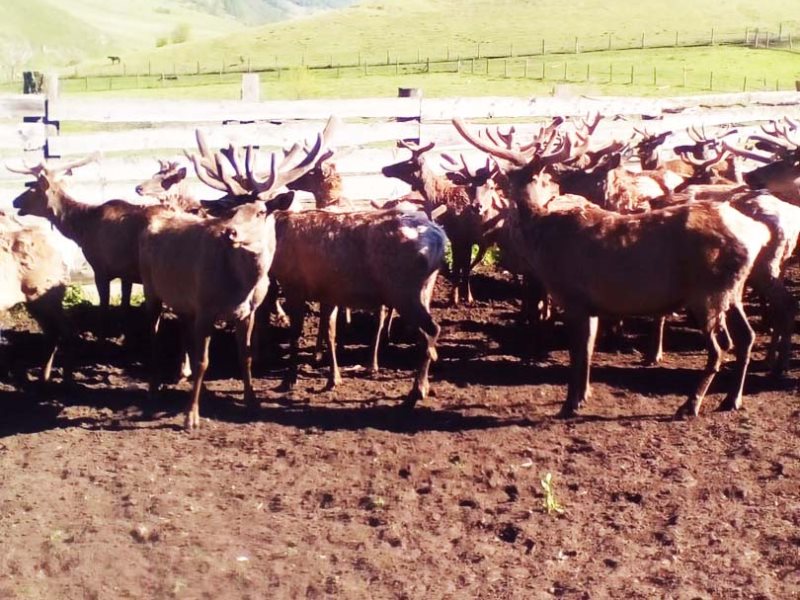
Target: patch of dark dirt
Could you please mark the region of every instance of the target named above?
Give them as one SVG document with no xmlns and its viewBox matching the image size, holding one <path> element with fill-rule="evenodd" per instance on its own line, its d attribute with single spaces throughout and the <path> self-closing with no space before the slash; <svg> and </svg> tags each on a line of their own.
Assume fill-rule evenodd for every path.
<svg viewBox="0 0 800 600">
<path fill-rule="evenodd" d="M 682 316 L 669 319 L 663 365 L 641 367 L 649 324 L 643 319 L 626 323 L 623 337 L 602 337 L 592 365 L 593 397 L 575 420 L 555 419 L 565 392 L 568 358 L 560 323 L 536 338 L 516 320 L 515 286 L 503 276 L 484 273 L 476 277 L 474 306 L 446 307 L 447 283 L 438 288 L 433 315 L 443 326 L 430 397 L 409 415 L 396 408 L 409 390 L 418 357 L 413 338 L 397 320 L 376 377 L 366 372 L 374 316 L 357 312 L 340 333 L 343 384 L 325 393 L 326 369 L 313 363 L 314 319 L 307 319 L 298 386 L 291 395 L 276 391 L 286 364 L 286 332 L 272 327 L 262 333 L 255 381 L 260 407 L 255 413 L 243 404 L 233 334 L 220 330 L 213 341 L 207 391 L 201 401 L 202 429 L 189 435 L 180 428 L 189 384 L 170 385 L 155 399 L 146 392 L 149 345 L 141 312 L 112 314 L 108 340 L 98 339 L 100 316 L 86 308 L 75 314 L 76 340 L 66 348 L 76 374 L 72 388 L 58 385 L 64 353 L 57 358 L 55 383 L 40 387 L 34 380 L 44 350 L 32 324 L 22 319 L 5 323 L 0 397 L 0 597 L 19 598 L 788 598 L 800 594 L 800 362 L 796 335 L 791 369 L 783 381 L 773 381 L 762 366 L 767 336 L 759 329 L 743 412 L 715 413 L 731 375 L 724 367 L 698 419 L 675 421 L 672 416 L 696 382 L 705 358 L 698 334 Z M 168 319 L 161 334 L 158 367 L 167 378 L 177 370 L 179 326 Z M 552 488 L 542 485 L 549 472 Z"/>
</svg>

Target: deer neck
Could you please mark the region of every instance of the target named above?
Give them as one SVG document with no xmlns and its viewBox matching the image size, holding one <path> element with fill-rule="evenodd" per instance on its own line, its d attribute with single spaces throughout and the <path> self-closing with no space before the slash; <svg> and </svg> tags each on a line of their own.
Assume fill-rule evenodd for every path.
<svg viewBox="0 0 800 600">
<path fill-rule="evenodd" d="M 421 163 L 420 176 L 418 182 L 412 187 L 415 191 L 419 191 L 431 205 L 436 206 L 442 203 L 442 199 L 446 197 L 447 192 L 457 186 L 451 182 L 444 176 L 439 175 L 435 173 L 427 166 L 425 162 Z"/>
<path fill-rule="evenodd" d="M 84 228 L 81 225 L 83 221 L 83 215 L 91 211 L 93 207 L 79 202 L 70 197 L 62 188 L 58 187 L 53 189 L 53 194 L 48 199 L 49 219 L 64 236 L 74 241 L 78 241 L 81 237 Z"/>
<path fill-rule="evenodd" d="M 343 201 L 342 184 L 341 176 L 337 172 L 332 172 L 323 178 L 317 191 L 314 195 L 317 209 L 322 209 L 334 206 L 341 206 Z"/>
</svg>

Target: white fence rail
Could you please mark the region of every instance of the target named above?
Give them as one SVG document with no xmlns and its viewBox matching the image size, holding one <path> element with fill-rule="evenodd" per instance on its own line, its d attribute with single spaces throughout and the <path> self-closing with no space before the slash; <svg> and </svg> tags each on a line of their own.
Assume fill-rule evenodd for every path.
<svg viewBox="0 0 800 600">
<path fill-rule="evenodd" d="M 194 128 L 203 128 L 213 147 L 250 144 L 273 149 L 315 135 L 332 113 L 344 121 L 334 141 L 339 150 L 338 166 L 343 175 L 346 195 L 358 199 L 393 196 L 406 191 L 404 184 L 380 176 L 380 168 L 404 155 L 394 147 L 397 139 L 418 139 L 436 142 L 439 149 L 469 151 L 449 121 L 456 116 L 494 125 L 514 125 L 521 136 L 534 129 L 538 121 L 554 116 L 583 116 L 596 111 L 605 117 L 597 136 L 629 137 L 634 127 L 644 125 L 652 131 L 681 131 L 692 125 L 754 127 L 766 121 L 787 116 L 800 119 L 800 92 L 756 92 L 664 98 L 616 97 L 541 97 L 383 98 L 252 102 L 230 101 L 195 101 L 63 98 L 52 100 L 33 95 L 0 97 L 0 154 L 6 162 L 37 162 L 45 157 L 72 157 L 98 151 L 103 155 L 98 164 L 77 170 L 72 185 L 76 193 L 93 202 L 112 197 L 135 198 L 134 186 L 156 171 L 156 158 L 182 157 L 182 150 L 195 148 Z M 0 168 L 0 208 L 22 188 L 23 178 Z M 213 192 L 196 183 L 198 196 L 210 196 Z M 673 143 L 684 143 L 681 134 L 671 137 Z"/>
</svg>

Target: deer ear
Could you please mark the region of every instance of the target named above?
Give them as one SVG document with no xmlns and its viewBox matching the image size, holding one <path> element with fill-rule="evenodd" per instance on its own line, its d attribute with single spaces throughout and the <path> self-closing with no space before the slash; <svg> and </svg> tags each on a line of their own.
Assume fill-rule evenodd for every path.
<svg viewBox="0 0 800 600">
<path fill-rule="evenodd" d="M 280 210 L 288 210 L 294 201 L 295 191 L 290 191 L 285 193 L 280 194 L 274 198 L 266 202 L 267 209 L 269 213 Z"/>
</svg>

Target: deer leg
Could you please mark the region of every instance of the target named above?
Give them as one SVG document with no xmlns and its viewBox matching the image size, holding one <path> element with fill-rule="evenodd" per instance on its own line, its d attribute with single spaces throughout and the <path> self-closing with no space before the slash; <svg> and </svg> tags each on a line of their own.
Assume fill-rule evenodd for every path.
<svg viewBox="0 0 800 600">
<path fill-rule="evenodd" d="M 252 369 L 253 357 L 252 338 L 255 320 L 255 311 L 252 311 L 247 317 L 236 324 L 236 334 L 239 358 L 244 388 L 244 400 L 252 408 L 257 408 L 258 404 L 255 395 L 252 384 Z"/>
<path fill-rule="evenodd" d="M 589 382 L 591 361 L 598 328 L 598 317 L 583 315 L 578 317 L 570 317 L 567 322 L 570 333 L 570 372 L 568 384 L 567 397 L 559 413 L 559 417 L 567 418 L 575 416 L 576 412 L 589 398 L 591 391 Z"/>
<path fill-rule="evenodd" d="M 781 280 L 776 278 L 771 278 L 769 282 L 763 286 L 762 293 L 767 300 L 768 308 L 766 312 L 771 331 L 770 341 L 768 347 L 766 361 L 772 376 L 779 377 L 785 373 L 789 366 L 791 350 L 791 339 L 798 310 L 797 303 L 787 289 Z"/>
<path fill-rule="evenodd" d="M 653 322 L 653 329 L 651 332 L 650 342 L 651 346 L 648 350 L 644 358 L 644 364 L 652 366 L 659 364 L 663 359 L 663 343 L 664 329 L 666 318 L 665 316 L 659 316 Z"/>
<path fill-rule="evenodd" d="M 146 303 L 146 309 L 148 320 L 150 333 L 151 351 L 149 391 L 151 397 L 157 393 L 160 386 L 160 382 L 157 335 L 159 330 L 162 311 L 162 305 L 161 301 L 147 298 Z"/>
<path fill-rule="evenodd" d="M 280 388 L 286 391 L 291 391 L 294 387 L 297 381 L 298 369 L 298 352 L 299 340 L 302 335 L 305 312 L 305 301 L 292 298 L 287 298 L 286 305 L 290 322 L 289 343 L 290 357 L 289 355 L 290 364 L 287 370 Z"/>
<path fill-rule="evenodd" d="M 326 323 L 328 354 L 330 370 L 326 387 L 327 390 L 332 390 L 342 381 L 337 359 L 336 344 L 336 335 L 338 311 L 338 306 L 334 305 L 321 304 L 320 309 L 320 330 L 322 327 L 322 322 Z"/>
<path fill-rule="evenodd" d="M 130 304 L 132 292 L 132 287 L 133 283 L 131 280 L 121 279 L 121 307 L 125 309 L 130 309 Z"/>
<path fill-rule="evenodd" d="M 463 245 L 459 243 L 451 243 L 452 253 L 452 283 L 453 287 L 451 292 L 450 305 L 457 306 L 460 302 L 460 295 L 463 284 L 464 260 L 466 255 L 466 262 L 469 263 L 469 251 L 465 251 Z"/>
<path fill-rule="evenodd" d="M 318 321 L 317 335 L 316 337 L 314 357 L 314 362 L 318 364 L 322 362 L 325 345 L 328 336 L 329 320 L 322 315 L 326 307 L 320 306 L 320 313 Z"/>
<path fill-rule="evenodd" d="M 195 363 L 195 371 L 193 384 L 189 403 L 186 410 L 185 421 L 185 429 L 189 431 L 200 427 L 199 406 L 199 400 L 202 389 L 204 376 L 207 370 L 209 363 L 209 350 L 211 335 L 211 330 L 214 326 L 209 327 L 204 324 L 195 323 L 194 332 L 194 344 L 197 349 Z"/>
<path fill-rule="evenodd" d="M 438 356 L 435 347 L 441 328 L 434 320 L 421 300 L 408 306 L 405 310 L 399 309 L 402 316 L 418 328 L 422 337 L 420 345 L 422 352 L 422 360 L 416 374 L 412 389 L 401 406 L 407 410 L 413 409 L 418 400 L 424 400 L 429 395 L 429 369 L 431 362 L 437 360 Z"/>
<path fill-rule="evenodd" d="M 694 394 L 688 398 L 686 402 L 678 409 L 675 416 L 679 418 L 683 416 L 698 416 L 702 402 L 713 380 L 720 369 L 722 362 L 722 351 L 715 334 L 716 327 L 709 318 L 706 318 L 706 323 L 704 327 L 708 356 L 706 365 L 702 373 L 700 382 Z"/>
<path fill-rule="evenodd" d="M 100 312 L 102 316 L 102 320 L 99 333 L 101 338 L 105 339 L 107 337 L 109 321 L 110 321 L 109 309 L 110 299 L 110 280 L 103 274 L 95 272 L 94 276 L 100 304 Z"/>
<path fill-rule="evenodd" d="M 372 353 L 372 361 L 370 371 L 375 376 L 379 371 L 379 348 L 382 334 L 387 315 L 388 309 L 385 305 L 381 305 L 378 311 L 378 320 L 374 340 L 373 338 Z"/>
<path fill-rule="evenodd" d="M 720 405 L 719 410 L 739 410 L 742 406 L 742 397 L 747 368 L 749 363 L 751 351 L 755 338 L 755 334 L 748 322 L 741 303 L 736 303 L 728 310 L 728 320 L 729 330 L 733 339 L 735 355 L 736 355 L 734 384 L 724 400 Z"/>
</svg>

